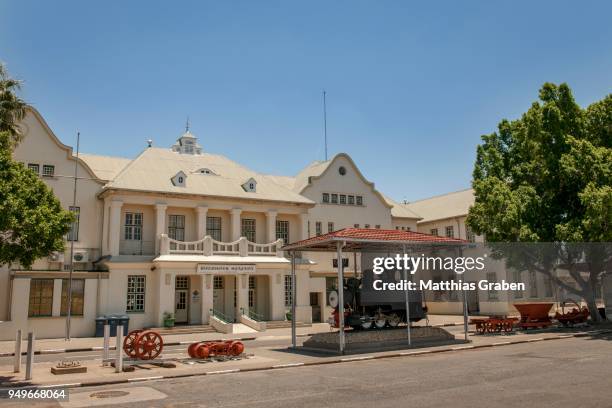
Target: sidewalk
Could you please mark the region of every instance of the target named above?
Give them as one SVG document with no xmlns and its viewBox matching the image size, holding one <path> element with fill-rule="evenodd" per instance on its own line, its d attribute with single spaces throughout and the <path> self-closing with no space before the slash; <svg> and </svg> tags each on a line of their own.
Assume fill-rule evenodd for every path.
<svg viewBox="0 0 612 408">
<path fill-rule="evenodd" d="M 187 357 L 186 350 L 175 360 L 176 368 L 164 368 L 147 365 L 138 366 L 133 372 L 115 373 L 113 367 L 102 367 L 100 360 L 87 361 L 83 364 L 88 367 L 88 372 L 83 374 L 69 374 L 57 376 L 50 373 L 50 368 L 57 363 L 45 362 L 35 364 L 33 371 L 33 380 L 30 384 L 24 381 L 24 368 L 20 374 L 13 374 L 11 366 L 0 366 L 0 377 L 3 381 L 1 386 L 52 386 L 77 387 L 135 382 L 192 376 L 224 374 L 249 371 L 270 370 L 284 368 L 386 358 L 413 357 L 442 352 L 463 352 L 488 347 L 495 347 L 551 340 L 558 340 L 575 337 L 588 337 L 612 332 L 610 329 L 598 330 L 592 330 L 557 332 L 539 332 L 517 333 L 509 335 L 470 335 L 471 343 L 440 346 L 343 356 L 331 355 L 316 355 L 290 351 L 285 346 L 269 347 L 262 345 L 247 345 L 245 352 L 251 357 L 241 360 L 218 362 L 204 362 L 200 363 L 180 359 Z M 453 329 L 458 340 L 462 339 L 463 333 Z M 300 342 L 305 338 L 301 337 Z"/>
<path fill-rule="evenodd" d="M 164 345 L 175 345 L 186 344 L 198 341 L 211 341 L 232 339 L 249 340 L 261 337 L 291 336 L 291 328 L 281 328 L 279 329 L 269 329 L 263 332 L 226 334 L 220 333 L 202 333 L 167 335 L 163 335 Z M 69 351 L 89 351 L 102 350 L 103 344 L 103 337 L 88 337 L 86 338 L 72 338 L 69 342 L 62 339 L 35 339 L 35 354 L 51 354 Z M 463 316 L 450 315 L 429 315 L 429 324 L 435 326 L 463 325 Z M 297 336 L 329 331 L 330 329 L 328 323 L 315 323 L 310 327 L 297 328 Z M 15 348 L 15 341 L 0 341 L 0 357 L 13 356 Z M 27 351 L 27 333 L 23 333 L 22 354 Z M 110 347 L 114 349 L 116 337 L 110 337 Z M 424 320 L 414 325 L 426 325 Z"/>
</svg>

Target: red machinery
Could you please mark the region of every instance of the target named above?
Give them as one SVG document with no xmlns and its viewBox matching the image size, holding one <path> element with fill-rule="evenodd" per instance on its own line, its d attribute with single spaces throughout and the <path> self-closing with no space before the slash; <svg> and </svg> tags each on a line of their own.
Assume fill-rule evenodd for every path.
<svg viewBox="0 0 612 408">
<path fill-rule="evenodd" d="M 125 338 L 123 344 L 123 350 L 130 358 L 134 358 L 142 360 L 150 360 L 154 359 L 160 355 L 163 349 L 163 340 L 160 334 L 151 330 L 132 330 Z"/>
<path fill-rule="evenodd" d="M 516 318 L 509 318 L 506 316 L 491 316 L 487 318 L 473 318 L 470 320 L 470 324 L 476 324 L 476 331 L 481 334 L 490 333 L 501 333 L 503 329 L 503 331 L 507 333 L 512 332 L 514 325 L 520 319 Z"/>
<path fill-rule="evenodd" d="M 213 341 L 192 343 L 188 348 L 188 353 L 191 358 L 195 358 L 204 359 L 213 356 L 238 356 L 244 352 L 244 347 L 243 342 L 231 340 L 217 342 Z"/>
<path fill-rule="evenodd" d="M 515 303 L 514 307 L 518 310 L 521 315 L 519 325 L 522 329 L 537 328 L 545 328 L 551 326 L 552 322 L 549 313 L 554 303 Z"/>
<path fill-rule="evenodd" d="M 576 302 L 572 300 L 568 301 L 561 302 L 561 314 L 557 311 L 555 314 L 555 319 L 559 321 L 564 327 L 572 326 L 575 324 L 583 323 L 587 321 L 590 315 L 589 311 L 587 307 L 582 307 Z M 576 306 L 565 314 L 565 303 L 572 303 Z"/>
</svg>

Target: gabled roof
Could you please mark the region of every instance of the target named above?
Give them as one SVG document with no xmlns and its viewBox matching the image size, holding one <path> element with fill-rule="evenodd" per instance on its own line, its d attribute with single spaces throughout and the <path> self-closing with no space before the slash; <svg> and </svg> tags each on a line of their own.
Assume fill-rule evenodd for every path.
<svg viewBox="0 0 612 408">
<path fill-rule="evenodd" d="M 145 150 L 122 170 L 115 178 L 106 185 L 104 189 L 119 189 L 137 191 L 200 195 L 234 198 L 253 199 L 304 204 L 314 204 L 312 201 L 276 183 L 272 180 L 220 155 L 204 153 L 198 155 L 182 154 L 163 148 L 156 148 L 152 147 Z M 186 187 L 173 186 L 169 180 L 181 171 L 191 175 Z M 251 178 L 257 180 L 257 192 L 246 192 L 242 187 L 243 182 Z M 214 171 L 217 176 L 212 177 L 202 174 L 190 174 L 204 167 Z"/>
<path fill-rule="evenodd" d="M 474 193 L 472 188 L 467 189 L 416 201 L 403 205 L 408 209 L 420 215 L 423 218 L 418 222 L 422 223 L 451 218 L 465 216 L 469 213 L 469 209 L 474 203 Z"/>
<path fill-rule="evenodd" d="M 357 250 L 375 246 L 411 245 L 417 243 L 440 244 L 462 244 L 468 242 L 464 240 L 432 235 L 410 231 L 396 230 L 355 228 L 347 228 L 336 231 L 289 244 L 281 248 L 283 250 L 331 251 L 335 249 L 338 242 L 346 242 L 349 250 Z"/>
<path fill-rule="evenodd" d="M 414 212 L 406 206 L 398 203 L 389 197 L 381 193 L 384 198 L 388 204 L 392 206 L 391 213 L 392 217 L 401 218 L 407 218 L 420 220 L 422 217 Z"/>
<path fill-rule="evenodd" d="M 90 167 L 97 177 L 102 180 L 109 181 L 115 178 L 116 175 L 126 166 L 131 162 L 131 159 L 90 154 L 79 153 L 79 158 L 83 160 Z"/>
</svg>

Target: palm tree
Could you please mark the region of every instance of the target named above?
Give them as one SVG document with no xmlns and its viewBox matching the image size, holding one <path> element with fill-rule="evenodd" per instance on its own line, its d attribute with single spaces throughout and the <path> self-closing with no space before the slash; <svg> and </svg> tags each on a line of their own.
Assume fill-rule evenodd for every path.
<svg viewBox="0 0 612 408">
<path fill-rule="evenodd" d="M 27 109 L 27 103 L 16 94 L 21 88 L 21 81 L 11 78 L 4 64 L 0 63 L 0 132 L 7 131 L 14 145 L 19 143 L 23 136 L 22 129 L 18 124 L 25 117 Z"/>
</svg>

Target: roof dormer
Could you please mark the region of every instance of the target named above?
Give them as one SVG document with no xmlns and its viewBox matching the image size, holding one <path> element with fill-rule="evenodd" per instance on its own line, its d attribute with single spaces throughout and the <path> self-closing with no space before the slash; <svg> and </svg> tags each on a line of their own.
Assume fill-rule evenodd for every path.
<svg viewBox="0 0 612 408">
<path fill-rule="evenodd" d="M 212 175 L 217 175 L 214 171 L 208 168 L 201 168 L 193 172 L 195 174 Z"/>
<path fill-rule="evenodd" d="M 181 187 L 186 187 L 186 182 L 187 176 L 183 171 L 179 171 L 175 176 L 171 178 L 171 181 L 174 186 Z"/>
<path fill-rule="evenodd" d="M 242 188 L 247 192 L 256 192 L 256 189 L 257 183 L 254 178 L 249 178 L 243 185 L 242 183 Z"/>
</svg>

